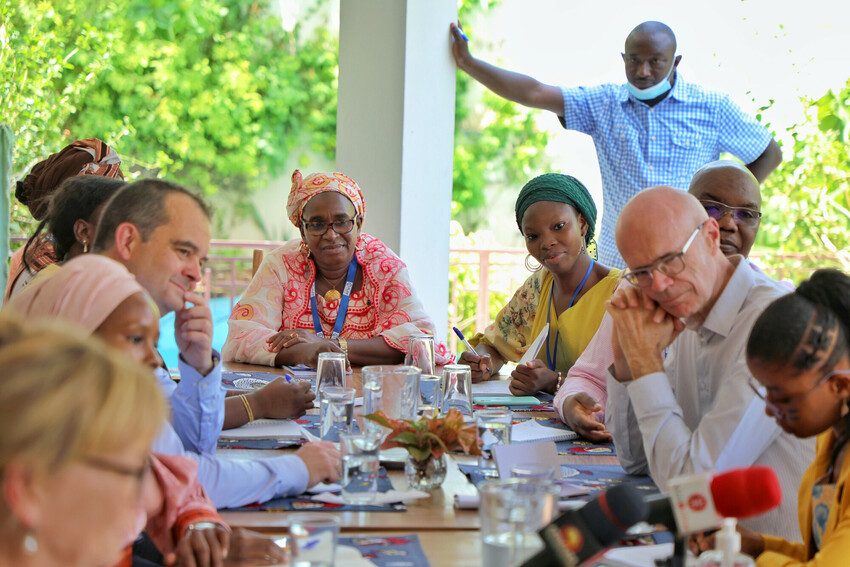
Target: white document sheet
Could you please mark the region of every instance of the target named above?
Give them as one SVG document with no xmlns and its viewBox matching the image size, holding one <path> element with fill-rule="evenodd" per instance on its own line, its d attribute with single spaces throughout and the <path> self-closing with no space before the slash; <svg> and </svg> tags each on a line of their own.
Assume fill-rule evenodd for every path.
<svg viewBox="0 0 850 567">
<path fill-rule="evenodd" d="M 511 395 L 509 388 L 510 379 L 505 380 L 501 379 L 495 379 L 487 381 L 472 384 L 472 390 L 473 396 L 486 395 Z"/>
<path fill-rule="evenodd" d="M 557 429 L 541 425 L 534 418 L 512 425 L 510 443 L 521 443 L 537 441 L 562 441 L 574 439 L 578 436 L 575 432 L 568 430 Z"/>
<path fill-rule="evenodd" d="M 526 364 L 531 360 L 537 357 L 540 349 L 548 337 L 549 328 L 547 324 L 542 330 L 519 361 L 518 361 L 517 365 L 522 365 Z"/>
</svg>

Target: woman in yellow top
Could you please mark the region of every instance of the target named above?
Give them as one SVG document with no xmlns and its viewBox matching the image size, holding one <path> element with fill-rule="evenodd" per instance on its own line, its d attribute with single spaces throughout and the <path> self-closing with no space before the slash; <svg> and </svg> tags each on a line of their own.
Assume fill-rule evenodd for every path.
<svg viewBox="0 0 850 567">
<path fill-rule="evenodd" d="M 817 435 L 817 452 L 814 460 L 802 477 L 798 498 L 800 530 L 804 543 L 793 543 L 775 537 L 742 531 L 742 550 L 757 559 L 758 566 L 829 566 L 850 565 L 850 496 L 848 482 L 850 463 L 846 456 L 850 431 L 850 277 L 836 270 L 818 270 L 793 293 L 778 299 L 765 310 L 754 325 L 746 350 L 748 365 L 758 383 L 752 386 L 765 400 L 767 414 L 773 416 L 785 431 L 802 438 Z"/>
<path fill-rule="evenodd" d="M 471 367 L 474 382 L 486 380 L 495 375 L 506 361 L 518 361 L 545 327 L 549 328 L 548 339 L 528 364 L 520 365 L 511 374 L 510 391 L 516 395 L 532 394 L 539 391 L 555 393 L 562 379 L 594 335 L 603 317 L 605 304 L 617 285 L 619 272 L 597 263 L 587 250 L 593 238 L 597 212 L 592 198 L 586 187 L 574 177 L 555 173 L 547 173 L 532 179 L 522 189 L 515 204 L 516 220 L 529 254 L 541 265 L 518 290 L 485 331 L 471 339 L 476 352 L 464 352 L 459 359 Z"/>
</svg>

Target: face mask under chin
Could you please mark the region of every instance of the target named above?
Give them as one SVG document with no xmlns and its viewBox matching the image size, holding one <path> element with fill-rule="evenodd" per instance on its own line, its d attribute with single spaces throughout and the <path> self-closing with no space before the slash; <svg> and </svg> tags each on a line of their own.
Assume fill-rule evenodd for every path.
<svg viewBox="0 0 850 567">
<path fill-rule="evenodd" d="M 643 101 L 651 100 L 661 96 L 668 92 L 672 89 L 672 85 L 670 82 L 670 78 L 675 68 L 675 55 L 669 71 L 665 78 L 653 86 L 641 89 L 628 82 L 626 83 L 626 87 L 630 94 L 637 99 Z"/>
</svg>

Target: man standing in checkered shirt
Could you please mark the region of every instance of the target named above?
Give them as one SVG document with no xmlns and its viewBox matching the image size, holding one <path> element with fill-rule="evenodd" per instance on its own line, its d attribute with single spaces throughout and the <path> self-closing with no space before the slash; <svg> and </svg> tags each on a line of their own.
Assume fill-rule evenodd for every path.
<svg viewBox="0 0 850 567">
<path fill-rule="evenodd" d="M 781 162 L 781 150 L 768 131 L 734 104 L 728 96 L 685 82 L 676 71 L 682 55 L 676 55 L 676 39 L 671 29 L 663 23 L 650 21 L 642 23 L 632 30 L 626 39 L 623 58 L 627 83 L 568 88 L 544 84 L 528 76 L 498 68 L 471 56 L 467 38 L 455 24 L 451 24 L 452 52 L 458 67 L 498 95 L 523 105 L 553 111 L 566 129 L 576 130 L 592 136 L 596 149 L 602 178 L 604 206 L 598 246 L 600 261 L 607 266 L 622 268 L 624 264 L 614 241 L 614 227 L 620 211 L 627 201 L 643 188 L 666 184 L 686 191 L 693 174 L 703 165 L 719 158 L 721 152 L 727 152 L 742 160 L 761 183 Z"/>
</svg>

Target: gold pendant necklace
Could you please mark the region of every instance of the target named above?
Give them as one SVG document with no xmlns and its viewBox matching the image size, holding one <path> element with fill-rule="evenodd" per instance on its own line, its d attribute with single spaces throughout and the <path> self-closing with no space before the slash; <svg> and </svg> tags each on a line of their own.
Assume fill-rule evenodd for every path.
<svg viewBox="0 0 850 567">
<path fill-rule="evenodd" d="M 330 302 L 337 301 L 342 297 L 341 293 L 335 287 L 343 280 L 341 279 L 334 283 L 332 282 L 323 275 L 322 274 L 318 274 L 327 284 L 331 286 L 331 289 L 327 290 L 323 296 L 326 302 Z"/>
</svg>

